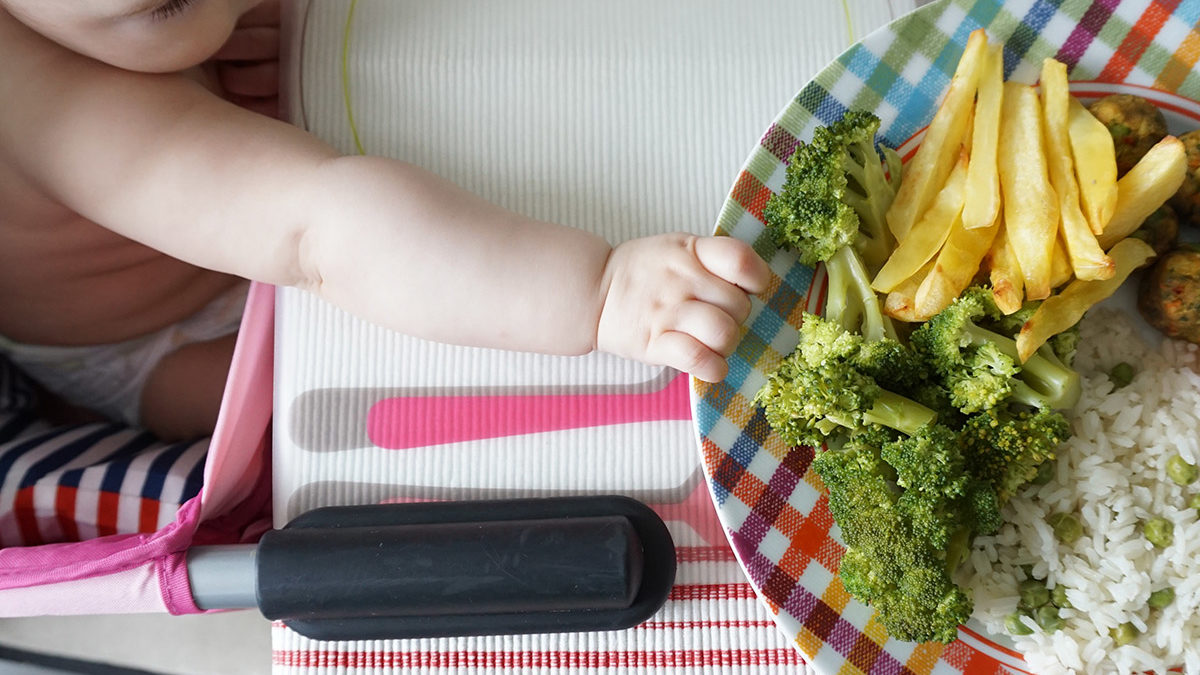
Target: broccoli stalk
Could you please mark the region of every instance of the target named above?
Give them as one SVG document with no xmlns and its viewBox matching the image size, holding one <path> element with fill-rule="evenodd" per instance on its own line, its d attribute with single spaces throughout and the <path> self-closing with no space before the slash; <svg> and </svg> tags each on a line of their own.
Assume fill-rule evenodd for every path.
<svg viewBox="0 0 1200 675">
<path fill-rule="evenodd" d="M 988 289 L 973 287 L 966 290 L 955 302 L 914 331 L 910 337 L 911 344 L 936 371 L 949 391 L 954 405 L 966 414 L 986 410 L 1006 402 L 1014 402 L 1037 408 L 1068 409 L 1074 406 L 1080 395 L 1079 375 L 1066 365 L 1049 349 L 1042 349 L 1021 365 L 1014 340 L 982 326 L 982 322 L 999 315 L 989 313 L 993 306 Z"/>
<path fill-rule="evenodd" d="M 911 436 L 916 434 L 924 427 L 936 419 L 936 413 L 922 404 L 890 391 L 881 389 L 871 408 L 863 412 L 862 419 L 864 423 L 881 425 Z"/>
<path fill-rule="evenodd" d="M 888 160 L 889 171 L 896 180 L 890 181 L 884 171 L 874 141 L 880 122 L 874 114 L 853 110 L 835 123 L 814 132 L 814 143 L 823 144 L 840 157 L 842 169 L 847 179 L 841 198 L 857 215 L 859 220 L 859 235 L 852 244 L 873 272 L 880 268 L 891 253 L 893 241 L 885 217 L 899 183 L 899 158 L 891 149 L 881 146 Z"/>
<path fill-rule="evenodd" d="M 825 264 L 828 279 L 825 316 L 835 319 L 848 331 L 859 332 L 865 339 L 874 341 L 886 338 L 897 340 L 898 334 L 890 317 L 886 316 L 875 292 L 871 287 L 868 272 L 856 250 L 850 247 L 842 247 Z"/>
</svg>

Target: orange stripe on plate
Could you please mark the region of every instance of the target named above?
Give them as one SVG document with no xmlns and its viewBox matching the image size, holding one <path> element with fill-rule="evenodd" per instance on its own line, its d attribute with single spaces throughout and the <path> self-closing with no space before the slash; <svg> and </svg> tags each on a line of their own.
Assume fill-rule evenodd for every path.
<svg viewBox="0 0 1200 675">
<path fill-rule="evenodd" d="M 1160 0 L 1151 4 L 1130 30 L 1100 75 L 1098 79 L 1104 81 L 1119 82 L 1125 79 L 1150 45 L 1175 8 L 1179 4 L 1179 0 Z"/>
<path fill-rule="evenodd" d="M 1155 81 L 1154 87 L 1170 91 L 1176 91 L 1200 58 L 1200 33 L 1191 30 L 1184 39 Z"/>
</svg>

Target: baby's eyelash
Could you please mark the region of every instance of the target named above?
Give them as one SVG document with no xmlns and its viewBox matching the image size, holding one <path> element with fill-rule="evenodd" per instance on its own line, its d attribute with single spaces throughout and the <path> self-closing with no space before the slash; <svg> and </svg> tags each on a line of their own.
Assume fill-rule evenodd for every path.
<svg viewBox="0 0 1200 675">
<path fill-rule="evenodd" d="M 169 0 L 155 9 L 151 13 L 152 18 L 158 20 L 166 20 L 179 14 L 185 10 L 196 1 L 194 0 Z"/>
</svg>

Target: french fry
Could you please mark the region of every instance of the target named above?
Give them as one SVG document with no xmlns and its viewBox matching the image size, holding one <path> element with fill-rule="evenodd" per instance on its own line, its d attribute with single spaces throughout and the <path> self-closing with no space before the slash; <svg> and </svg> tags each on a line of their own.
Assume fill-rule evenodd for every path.
<svg viewBox="0 0 1200 675">
<path fill-rule="evenodd" d="M 967 288 L 978 273 L 982 262 L 992 245 L 1000 226 L 1000 219 L 998 215 L 989 227 L 967 230 L 960 217 L 955 219 L 949 235 L 937 256 L 934 266 L 918 288 L 915 298 L 917 316 L 922 320 L 928 319 L 949 305 Z"/>
<path fill-rule="evenodd" d="M 934 266 L 936 260 L 929 260 L 917 273 L 905 280 L 885 296 L 883 307 L 884 313 L 898 320 L 910 323 L 914 323 L 923 320 L 917 315 L 915 298 L 918 289 Z"/>
<path fill-rule="evenodd" d="M 1001 226 L 1001 220 L 998 216 L 991 226 L 967 231 L 960 218 L 955 221 L 945 243 L 934 260 L 934 265 L 920 285 L 915 296 L 916 314 L 920 320 L 926 320 L 948 306 L 979 274 L 981 264 L 988 253 Z"/>
<path fill-rule="evenodd" d="M 1117 171 L 1114 146 L 1111 135 L 1107 128 L 1074 97 L 1069 97 L 1068 108 L 1068 134 L 1080 191 L 1080 201 L 1086 218 L 1093 233 L 1099 236 L 1112 215 L 1117 203 Z"/>
<path fill-rule="evenodd" d="M 1061 232 L 1056 240 L 1052 255 L 1051 266 L 1051 286 L 1056 289 L 1071 281 L 1075 274 L 1068 257 L 1066 245 L 1065 246 Z"/>
<path fill-rule="evenodd" d="M 1129 238 L 1119 241 L 1109 252 L 1115 264 L 1115 274 L 1107 280 L 1076 280 L 1067 285 L 1061 292 L 1045 300 L 1025 323 L 1016 338 L 1018 354 L 1022 364 L 1049 339 L 1076 324 L 1088 309 L 1113 294 L 1129 275 L 1155 256 L 1153 248 L 1139 239 Z"/>
<path fill-rule="evenodd" d="M 971 139 L 971 154 L 968 167 L 966 194 L 963 216 L 963 225 L 967 230 L 988 227 L 993 223 L 1000 208 L 1000 185 L 997 167 L 997 159 L 1003 89 L 1003 63 L 1001 47 L 997 45 L 989 47 L 982 63 L 978 86 L 978 93 Z"/>
<path fill-rule="evenodd" d="M 970 111 L 973 107 L 979 76 L 981 62 L 987 46 L 987 35 L 981 28 L 971 33 L 943 101 L 926 131 L 925 136 L 914 157 L 905 168 L 904 180 L 886 215 L 889 228 L 898 241 L 902 241 L 928 207 L 952 170 L 965 134 Z"/>
<path fill-rule="evenodd" d="M 1043 136 L 1043 121 L 1037 94 L 1029 85 L 1011 81 L 1005 83 L 1002 108 L 1000 149 L 998 155 L 998 164 L 1001 183 L 1005 228 L 1023 276 L 1025 295 L 1028 299 L 1045 299 L 1051 292 L 1051 261 L 1053 248 L 1058 229 L 1059 213 L 1057 196 L 1049 180 Z"/>
<path fill-rule="evenodd" d="M 1112 262 L 1101 248 L 1080 207 L 1080 197 L 1068 135 L 1068 122 L 1069 98 L 1066 65 L 1052 58 L 1046 58 L 1043 62 L 1041 77 L 1041 92 L 1048 168 L 1052 186 L 1059 199 L 1060 234 L 1076 278 L 1084 280 L 1108 279 L 1116 272 Z"/>
<path fill-rule="evenodd" d="M 1002 224 L 987 255 L 987 262 L 994 300 L 1001 311 L 1005 314 L 1012 314 L 1022 307 L 1024 296 L 1023 276 L 1008 237 L 1007 229 Z"/>
<path fill-rule="evenodd" d="M 964 198 L 968 172 L 968 155 L 962 152 L 946 183 L 926 212 L 894 250 L 871 284 L 876 291 L 886 293 L 891 291 L 902 282 L 913 275 L 926 263 L 935 257 L 949 234 L 952 226 L 964 207 Z"/>
<path fill-rule="evenodd" d="M 1136 230 L 1152 212 L 1156 210 L 1169 198 L 1174 195 L 1183 181 L 1187 170 L 1186 154 L 1182 143 L 1175 136 L 1166 136 L 1148 151 L 1145 156 L 1117 182 L 1118 194 L 1116 208 L 1098 239 L 1101 246 L 1107 250 Z"/>
</svg>

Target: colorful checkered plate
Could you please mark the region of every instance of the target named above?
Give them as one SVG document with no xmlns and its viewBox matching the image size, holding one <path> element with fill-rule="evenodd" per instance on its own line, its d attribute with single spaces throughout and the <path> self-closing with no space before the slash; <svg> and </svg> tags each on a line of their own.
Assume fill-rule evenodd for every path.
<svg viewBox="0 0 1200 675">
<path fill-rule="evenodd" d="M 824 271 L 800 265 L 792 253 L 777 248 L 765 230 L 761 209 L 783 183 L 786 163 L 800 139 L 809 139 L 814 128 L 840 118 L 847 109 L 873 110 L 881 119 L 880 141 L 909 155 L 933 115 L 972 30 L 985 27 L 991 41 L 1004 43 L 1005 78 L 1035 82 L 1043 59 L 1051 56 L 1067 64 L 1075 93 L 1085 99 L 1116 91 L 1141 93 L 1162 106 L 1171 126 L 1200 126 L 1200 75 L 1193 68 L 1200 56 L 1200 0 L 939 0 L 877 31 L 844 53 L 805 86 L 765 133 L 735 183 L 719 217 L 715 231 L 749 241 L 779 277 L 770 289 L 757 298 L 744 336 L 730 362 L 730 375 L 718 385 L 693 381 L 694 416 L 712 496 L 741 565 L 778 624 L 819 673 L 976 673 L 1025 672 L 1021 655 L 1002 645 L 1008 641 L 965 626 L 953 644 L 914 644 L 891 639 L 870 609 L 849 597 L 836 575 L 843 551 L 816 474 L 809 471 L 813 450 L 787 446 L 777 437 L 751 401 L 768 375 L 797 344 L 800 315 L 824 306 Z"/>
</svg>

